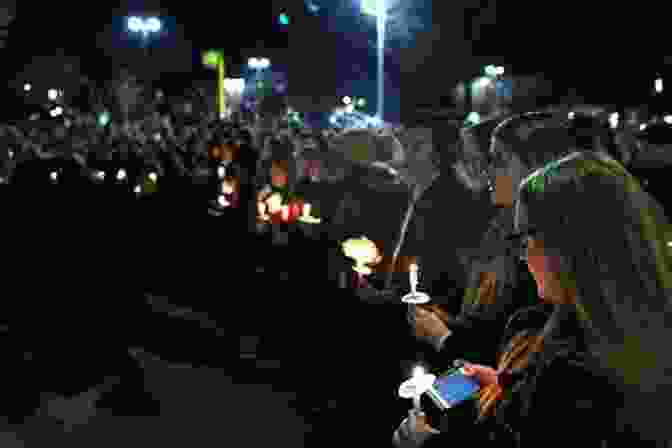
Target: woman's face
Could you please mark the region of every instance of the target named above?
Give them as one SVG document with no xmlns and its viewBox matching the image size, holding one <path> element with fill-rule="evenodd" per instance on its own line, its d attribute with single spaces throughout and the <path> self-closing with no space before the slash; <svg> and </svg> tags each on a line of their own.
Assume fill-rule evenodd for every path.
<svg viewBox="0 0 672 448">
<path fill-rule="evenodd" d="M 559 255 L 548 254 L 544 249 L 540 241 L 528 236 L 525 241 L 526 247 L 524 252 L 528 268 L 536 283 L 539 297 L 543 301 L 551 303 L 565 303 L 567 296 L 566 288 L 562 284 L 559 273 L 561 266 L 561 259 Z"/>
</svg>

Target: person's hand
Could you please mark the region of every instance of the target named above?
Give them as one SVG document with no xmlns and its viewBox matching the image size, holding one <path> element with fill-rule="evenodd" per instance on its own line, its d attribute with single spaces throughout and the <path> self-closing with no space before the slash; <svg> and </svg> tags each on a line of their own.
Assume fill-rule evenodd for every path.
<svg viewBox="0 0 672 448">
<path fill-rule="evenodd" d="M 423 339 L 428 338 L 440 338 L 451 333 L 445 322 L 440 318 L 438 314 L 428 309 L 421 306 L 413 307 L 415 312 L 412 318 L 412 323 L 415 329 L 416 337 Z"/>
<path fill-rule="evenodd" d="M 498 378 L 497 380 L 498 372 L 494 369 L 487 366 L 465 362 L 462 371 L 464 375 L 470 377 L 474 377 L 479 383 L 482 387 L 493 386 L 498 386 Z"/>
<path fill-rule="evenodd" d="M 434 434 L 438 434 L 441 432 L 428 425 L 425 414 L 414 409 L 409 411 L 409 417 L 404 419 L 393 435 L 393 445 L 398 448 L 410 448 L 419 447 L 429 438 Z"/>
</svg>

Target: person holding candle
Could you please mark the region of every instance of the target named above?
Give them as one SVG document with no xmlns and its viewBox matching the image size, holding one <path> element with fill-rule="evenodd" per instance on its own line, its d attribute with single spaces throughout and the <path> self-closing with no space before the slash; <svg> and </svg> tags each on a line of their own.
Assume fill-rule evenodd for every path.
<svg viewBox="0 0 672 448">
<path fill-rule="evenodd" d="M 527 176 L 520 184 L 520 200 L 516 206 L 517 240 L 525 244 L 521 254 L 535 280 L 540 299 L 555 308 L 551 316 L 527 347 L 511 340 L 524 361 L 510 372 L 467 362 L 465 374 L 474 376 L 491 394 L 481 398 L 481 416 L 489 409 L 496 409 L 497 419 L 507 425 L 516 437 L 516 446 L 538 446 L 547 442 L 549 435 L 557 445 L 603 446 L 611 440 L 641 446 L 664 446 L 670 439 L 669 425 L 664 415 L 646 403 L 666 401 L 672 389 L 669 373 L 672 365 L 665 343 L 669 329 L 670 253 L 666 248 L 668 222 L 662 208 L 617 161 L 601 152 L 571 152 Z M 600 203 L 600 213 L 587 215 L 585 209 Z M 558 429 L 558 421 L 571 430 Z"/>
</svg>

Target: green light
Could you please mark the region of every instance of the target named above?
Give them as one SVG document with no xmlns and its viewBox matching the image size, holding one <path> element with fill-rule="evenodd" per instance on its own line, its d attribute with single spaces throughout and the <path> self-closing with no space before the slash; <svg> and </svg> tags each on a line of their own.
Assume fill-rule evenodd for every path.
<svg viewBox="0 0 672 448">
<path fill-rule="evenodd" d="M 110 121 L 110 117 L 109 113 L 105 112 L 99 115 L 98 122 L 101 127 L 102 127 L 106 126 L 109 122 Z"/>
<path fill-rule="evenodd" d="M 364 14 L 366 14 L 372 16 L 377 16 L 379 12 L 379 2 L 376 0 L 361 0 L 361 8 Z"/>
<path fill-rule="evenodd" d="M 289 24 L 289 20 L 288 16 L 284 13 L 281 13 L 279 17 L 279 23 L 284 26 L 290 25 Z"/>
<path fill-rule="evenodd" d="M 467 122 L 476 125 L 474 124 L 479 124 L 481 120 L 480 114 L 477 112 L 470 112 L 466 119 Z"/>
<path fill-rule="evenodd" d="M 358 99 L 356 104 L 357 104 L 358 107 L 365 107 L 366 103 L 366 100 L 363 98 L 359 98 L 361 99 Z"/>
<path fill-rule="evenodd" d="M 223 57 L 222 53 L 218 51 L 210 50 L 211 51 L 204 52 L 202 56 L 202 61 L 204 65 L 213 68 L 217 68 L 220 62 Z"/>
</svg>

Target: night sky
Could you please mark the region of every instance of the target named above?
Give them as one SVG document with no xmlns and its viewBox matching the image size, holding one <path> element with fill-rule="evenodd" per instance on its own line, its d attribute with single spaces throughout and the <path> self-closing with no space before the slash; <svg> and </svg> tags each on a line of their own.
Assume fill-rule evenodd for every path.
<svg viewBox="0 0 672 448">
<path fill-rule="evenodd" d="M 657 72 L 665 74 L 669 60 L 666 15 L 649 2 L 620 4 L 597 1 L 534 2 L 525 0 L 510 2 L 487 0 L 443 1 L 433 0 L 394 0 L 403 6 L 404 18 L 391 25 L 387 62 L 392 96 L 402 85 L 403 95 L 431 98 L 441 96 L 454 82 L 477 75 L 485 63 L 505 64 L 510 73 L 542 73 L 564 88 L 574 86 L 588 99 L 605 102 L 646 102 Z M 247 48 L 271 48 L 285 52 L 276 59 L 284 61 L 298 95 L 319 95 L 329 91 L 337 95 L 352 90 L 371 93 L 375 71 L 375 28 L 371 20 L 357 12 L 358 0 L 312 0 L 320 11 L 310 13 L 307 0 L 213 2 L 202 0 L 183 2 L 152 0 L 129 0 L 118 2 L 48 2 L 41 0 L 20 0 L 15 23 L 12 27 L 8 46 L 3 52 L 3 67 L 20 66 L 34 54 L 49 53 L 59 48 L 81 56 L 86 71 L 103 76 L 139 44 L 124 32 L 124 17 L 131 13 L 154 12 L 166 18 L 166 34 L 152 44 L 152 57 L 158 67 L 165 63 L 168 71 L 180 67 L 188 72 L 197 67 L 199 50 L 211 47 L 223 47 L 229 59 L 232 75 L 237 75 Z M 289 13 L 292 23 L 284 31 L 276 22 L 283 9 Z M 400 81 L 403 73 L 416 74 L 407 82 Z"/>
</svg>

